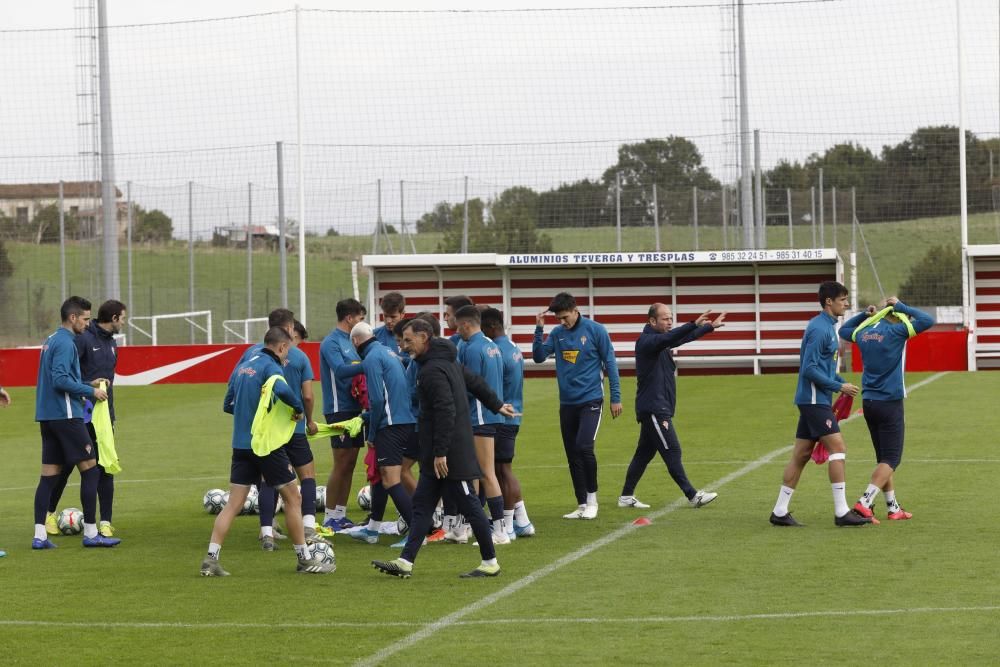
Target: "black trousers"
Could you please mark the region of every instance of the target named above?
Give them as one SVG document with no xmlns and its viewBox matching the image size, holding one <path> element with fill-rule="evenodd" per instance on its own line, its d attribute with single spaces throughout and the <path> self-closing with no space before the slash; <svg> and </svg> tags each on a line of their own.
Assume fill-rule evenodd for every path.
<svg viewBox="0 0 1000 667">
<path fill-rule="evenodd" d="M 578 405 L 561 405 L 559 414 L 561 433 L 577 504 L 585 504 L 587 493 L 596 493 L 598 489 L 595 443 L 603 409 L 603 401 L 600 400 Z"/>
<path fill-rule="evenodd" d="M 490 525 L 471 481 L 460 481 L 436 478 L 432 470 L 426 472 L 421 470 L 416 489 L 414 493 L 412 521 L 405 546 L 400 557 L 413 563 L 433 521 L 433 511 L 447 489 L 458 503 L 458 509 L 469 523 L 478 542 L 483 561 L 495 558 L 495 552 Z"/>
<path fill-rule="evenodd" d="M 622 495 L 633 495 L 635 488 L 649 463 L 658 451 L 665 464 L 669 474 L 687 498 L 691 499 L 696 495 L 696 491 L 687 478 L 681 459 L 681 446 L 672 420 L 662 415 L 648 414 L 640 414 L 640 437 L 634 454 L 628 469 Z"/>
</svg>

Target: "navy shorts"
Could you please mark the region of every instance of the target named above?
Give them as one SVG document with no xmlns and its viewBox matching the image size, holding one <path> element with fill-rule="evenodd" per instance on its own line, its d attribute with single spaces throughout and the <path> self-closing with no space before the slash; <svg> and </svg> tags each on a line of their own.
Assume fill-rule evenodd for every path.
<svg viewBox="0 0 1000 667">
<path fill-rule="evenodd" d="M 39 421 L 42 443 L 42 465 L 73 465 L 96 457 L 96 448 L 81 418 Z"/>
<path fill-rule="evenodd" d="M 492 424 L 473 425 L 473 432 L 474 436 L 485 437 L 495 437 L 499 424 Z"/>
<path fill-rule="evenodd" d="M 294 433 L 291 439 L 283 446 L 290 462 L 293 467 L 298 468 L 313 462 L 314 458 L 309 442 L 306 435 L 301 433 Z"/>
<path fill-rule="evenodd" d="M 877 462 L 886 464 L 895 470 L 901 462 L 905 433 L 903 400 L 886 401 L 865 399 L 863 403 L 863 410 L 875 451 Z"/>
<path fill-rule="evenodd" d="M 403 457 L 417 462 L 420 458 L 419 439 L 419 435 L 415 427 L 412 433 L 406 443 L 403 453 Z"/>
<path fill-rule="evenodd" d="M 404 452 L 415 430 L 413 424 L 385 426 L 377 431 L 374 444 L 376 453 L 376 461 L 378 466 L 401 466 Z"/>
<path fill-rule="evenodd" d="M 830 405 L 798 405 L 800 416 L 795 437 L 799 439 L 816 441 L 825 436 L 840 432 L 838 421 Z"/>
<path fill-rule="evenodd" d="M 504 463 L 511 463 L 515 454 L 515 443 L 519 429 L 519 425 L 501 424 L 497 429 L 494 441 L 494 458 L 495 462 Z"/>
<path fill-rule="evenodd" d="M 365 428 L 356 436 L 352 437 L 346 433 L 339 436 L 331 436 L 331 445 L 333 449 L 363 448 L 365 445 L 367 428 Z M 361 414 L 360 412 L 354 411 L 343 411 L 324 415 L 328 424 L 349 420 Z"/>
<path fill-rule="evenodd" d="M 267 486 L 274 488 L 279 488 L 295 480 L 296 476 L 284 447 L 280 447 L 264 457 L 257 456 L 251 449 L 232 449 L 232 456 L 230 480 L 230 484 L 249 486 L 257 483 L 262 478 Z"/>
</svg>

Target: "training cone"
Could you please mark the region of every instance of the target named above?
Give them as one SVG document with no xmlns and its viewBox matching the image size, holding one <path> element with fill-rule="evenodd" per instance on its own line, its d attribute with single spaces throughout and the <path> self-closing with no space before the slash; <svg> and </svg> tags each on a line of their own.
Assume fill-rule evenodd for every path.
<svg viewBox="0 0 1000 667">
<path fill-rule="evenodd" d="M 646 517 L 639 517 L 632 522 L 633 525 L 638 526 L 647 526 L 651 524 L 651 520 Z"/>
</svg>

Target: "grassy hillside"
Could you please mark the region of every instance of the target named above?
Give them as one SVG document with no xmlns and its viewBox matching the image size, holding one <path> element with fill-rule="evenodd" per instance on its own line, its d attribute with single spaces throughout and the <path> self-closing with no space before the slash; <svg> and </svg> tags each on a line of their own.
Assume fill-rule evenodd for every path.
<svg viewBox="0 0 1000 667">
<path fill-rule="evenodd" d="M 7 252 L 14 266 L 14 275 L 0 284 L 0 296 L 7 315 L 0 324 L 0 345 L 35 344 L 55 323 L 60 296 L 59 247 L 7 241 Z M 914 265 L 934 245 L 959 243 L 959 218 L 947 217 L 864 225 L 863 230 L 886 295 L 895 293 Z M 309 323 L 315 337 L 330 329 L 335 320 L 333 309 L 336 301 L 352 294 L 350 261 L 372 251 L 372 237 L 343 235 L 308 239 L 307 272 Z M 133 295 L 129 308 L 134 315 L 188 311 L 189 307 L 189 261 L 187 245 L 179 241 L 169 245 L 135 245 L 133 255 Z M 247 271 L 245 250 L 195 245 L 195 310 L 213 310 L 216 340 L 222 340 L 221 320 L 247 317 Z M 258 318 L 280 303 L 279 258 L 275 252 L 257 251 L 253 258 L 253 304 L 251 315 Z M 100 248 L 92 243 L 70 243 L 65 251 L 69 293 L 97 294 Z M 617 245 L 615 228 L 546 229 L 556 251 L 615 250 Z M 970 217 L 970 243 L 1000 243 L 1000 225 L 993 214 Z M 880 296 L 860 236 L 857 240 L 860 302 L 869 303 Z M 661 227 L 661 249 L 695 249 L 694 230 L 687 226 Z M 622 229 L 622 247 L 626 250 L 654 250 L 656 237 L 652 227 Z M 720 227 L 699 227 L 697 249 L 737 247 L 739 230 L 730 230 L 729 244 L 724 244 Z M 298 308 L 298 261 L 294 252 L 288 256 L 288 283 L 290 307 Z M 163 325 L 162 341 L 183 343 L 190 341 L 188 325 L 181 323 Z M 418 253 L 435 252 L 443 235 L 430 232 L 413 238 Z M 768 248 L 789 247 L 788 227 L 768 227 Z M 836 245 L 846 259 L 852 245 L 850 227 L 842 224 L 836 231 Z M 794 247 L 814 247 L 811 227 L 794 227 Z M 128 301 L 127 257 L 121 254 L 122 297 Z M 825 230 L 825 246 L 834 245 L 834 228 L 828 223 Z M 367 289 L 364 272 L 359 277 L 361 294 Z M 400 237 L 393 235 L 394 250 L 400 250 Z"/>
</svg>

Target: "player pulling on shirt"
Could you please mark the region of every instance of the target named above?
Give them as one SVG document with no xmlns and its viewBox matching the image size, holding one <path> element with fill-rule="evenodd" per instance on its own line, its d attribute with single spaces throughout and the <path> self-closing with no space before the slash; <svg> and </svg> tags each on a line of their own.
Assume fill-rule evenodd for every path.
<svg viewBox="0 0 1000 667">
<path fill-rule="evenodd" d="M 222 409 L 233 416 L 232 455 L 230 479 L 230 499 L 215 520 L 207 555 L 202 561 L 200 571 L 203 576 L 229 576 L 219 562 L 220 550 L 233 521 L 240 511 L 249 493 L 250 486 L 262 477 L 267 485 L 278 490 L 284 502 L 287 528 L 298 559 L 297 571 L 301 573 L 322 574 L 333 572 L 336 566 L 313 557 L 306 542 L 301 511 L 301 497 L 295 483 L 295 473 L 290 463 L 285 447 L 280 447 L 261 457 L 252 448 L 252 426 L 261 401 L 265 383 L 274 376 L 284 377 L 282 368 L 291 347 L 291 336 L 281 327 L 271 327 L 264 337 L 264 347 L 237 368 L 230 380 Z M 297 421 L 302 419 L 303 406 L 287 382 L 280 380 L 273 383 L 274 396 L 291 407 Z"/>
<path fill-rule="evenodd" d="M 533 346 L 533 360 L 540 364 L 555 354 L 560 401 L 560 427 L 578 508 L 563 517 L 567 519 L 596 519 L 598 511 L 597 492 L 598 487 L 595 445 L 603 407 L 603 378 L 607 374 L 611 395 L 611 415 L 616 419 L 622 412 L 622 406 L 618 370 L 613 346 L 607 330 L 595 321 L 581 316 L 573 296 L 562 291 L 553 298 L 548 309 L 537 314 Z M 547 312 L 552 312 L 560 322 L 545 338 L 543 328 Z"/>
<path fill-rule="evenodd" d="M 886 308 L 878 314 L 873 306 L 849 319 L 839 331 L 841 339 L 856 342 L 861 352 L 863 364 L 862 387 L 864 415 L 875 451 L 877 465 L 866 490 L 854 507 L 855 511 L 877 523 L 871 509 L 880 490 L 884 491 L 888 520 L 906 520 L 912 518 L 912 514 L 902 509 L 895 496 L 894 473 L 900 464 L 903 450 L 905 425 L 903 399 L 907 396 L 904 381 L 904 356 L 907 340 L 932 327 L 935 321 L 929 314 L 900 302 L 897 297 L 890 297 L 886 302 Z"/>
<path fill-rule="evenodd" d="M 871 523 L 869 519 L 852 510 L 847 504 L 845 486 L 846 447 L 835 415 L 832 409 L 832 392 L 839 391 L 855 397 L 860 388 L 845 381 L 837 372 L 838 344 L 835 321 L 845 313 L 849 306 L 847 289 L 839 282 L 829 281 L 821 284 L 818 291 L 818 299 L 823 311 L 809 321 L 800 346 L 800 363 L 797 388 L 794 401 L 800 413 L 791 459 L 785 469 L 781 489 L 769 520 L 772 525 L 786 527 L 800 526 L 788 510 L 790 500 L 804 468 L 809 461 L 816 440 L 820 440 L 830 453 L 828 471 L 834 499 L 835 526 L 857 526 Z"/>
</svg>

